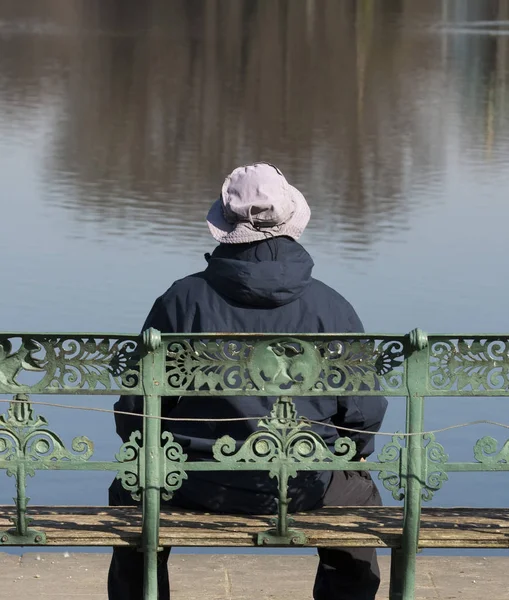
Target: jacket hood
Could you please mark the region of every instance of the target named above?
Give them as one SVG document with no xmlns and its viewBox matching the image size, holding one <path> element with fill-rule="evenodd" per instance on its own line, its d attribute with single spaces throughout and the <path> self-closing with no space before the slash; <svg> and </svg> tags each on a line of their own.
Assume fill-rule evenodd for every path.
<svg viewBox="0 0 509 600">
<path fill-rule="evenodd" d="M 240 304 L 257 307 L 273 307 L 288 304 L 301 296 L 312 281 L 311 275 L 314 264 L 312 258 L 300 244 L 291 239 L 282 236 L 248 244 L 220 244 L 211 255 L 205 255 L 209 265 L 205 271 L 205 277 L 210 285 L 220 294 L 229 298 Z"/>
</svg>

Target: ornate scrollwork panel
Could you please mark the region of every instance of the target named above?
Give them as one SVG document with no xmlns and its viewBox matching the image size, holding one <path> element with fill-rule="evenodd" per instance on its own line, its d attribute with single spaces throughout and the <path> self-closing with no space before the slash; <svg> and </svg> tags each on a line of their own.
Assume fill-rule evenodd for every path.
<svg viewBox="0 0 509 600">
<path fill-rule="evenodd" d="M 509 461 L 509 440 L 504 443 L 500 449 L 498 448 L 499 442 L 490 436 L 485 436 L 477 441 L 474 447 L 474 456 L 477 461 L 488 467 L 503 464 L 507 464 Z"/>
<path fill-rule="evenodd" d="M 280 478 L 281 466 L 285 464 L 285 477 L 295 477 L 305 464 L 328 462 L 332 465 L 345 464 L 355 456 L 356 450 L 355 442 L 346 437 L 338 438 L 335 443 L 334 454 L 319 435 L 312 431 L 306 421 L 297 418 L 293 402 L 288 398 L 280 398 L 274 405 L 269 417 L 261 419 L 257 424 L 260 429 L 251 434 L 239 448 L 233 438 L 229 436 L 224 436 L 216 441 L 213 447 L 213 455 L 218 462 L 234 464 L 243 463 L 261 463 L 269 465 L 268 471 L 270 476 Z"/>
<path fill-rule="evenodd" d="M 499 339 L 485 338 L 469 338 L 460 337 L 448 339 L 433 340 L 430 346 L 429 365 L 429 383 L 430 391 L 436 394 L 442 392 L 446 395 L 467 393 L 482 395 L 494 395 L 509 392 L 509 339 L 503 338 Z"/>
<path fill-rule="evenodd" d="M 31 336 L 5 336 L 0 336 L 0 392 L 8 393 L 27 392 L 38 393 L 64 391 L 110 392 L 125 389 L 136 391 L 140 383 L 139 344 L 137 339 L 104 337 L 54 336 L 37 335 Z"/>
<path fill-rule="evenodd" d="M 379 478 L 395 500 L 400 501 L 404 499 L 407 485 L 406 477 L 407 469 L 407 447 L 403 445 L 404 435 L 396 434 L 382 449 L 378 457 L 379 462 L 387 467 L 379 471 Z M 448 477 L 444 467 L 448 460 L 448 456 L 445 452 L 443 446 L 435 441 L 434 434 L 424 434 L 422 438 L 422 443 L 424 463 L 422 482 L 421 497 L 423 501 L 430 501 L 433 497 L 434 493 L 440 489 Z"/>
<path fill-rule="evenodd" d="M 44 533 L 28 529 L 32 520 L 27 514 L 28 497 L 26 495 L 26 477 L 35 475 L 36 469 L 41 468 L 50 461 L 71 463 L 75 464 L 89 459 L 93 453 L 93 443 L 83 435 L 72 440 L 72 451 L 67 449 L 58 435 L 48 429 L 48 422 L 42 417 L 36 416 L 26 396 L 17 395 L 14 401 L 10 403 L 7 413 L 0 416 L 0 460 L 8 476 L 16 478 L 16 516 L 11 518 L 15 530 L 3 532 L 0 538 L 0 543 L 7 544 L 16 542 L 22 544 L 44 543 Z"/>
<path fill-rule="evenodd" d="M 330 337 L 313 339 L 294 337 L 230 339 L 174 339 L 167 342 L 167 394 L 206 392 L 212 394 L 236 393 L 274 395 L 298 395 L 343 394 L 383 390 L 394 395 L 398 392 L 404 393 L 405 348 L 403 340 L 382 340 L 374 338 L 337 339 Z"/>
<path fill-rule="evenodd" d="M 391 441 L 385 444 L 378 455 L 378 459 L 386 468 L 380 471 L 378 477 L 386 489 L 391 493 L 393 498 L 398 501 L 402 501 L 405 495 L 406 482 L 402 476 L 403 463 L 406 462 L 406 448 L 401 444 L 405 437 L 397 434 L 392 437 Z"/>
<path fill-rule="evenodd" d="M 142 443 L 142 434 L 138 431 L 134 431 L 128 441 L 122 445 L 116 456 L 119 465 L 116 478 L 121 481 L 123 488 L 129 491 L 134 500 L 140 501 L 145 484 L 145 455 Z M 187 457 L 180 445 L 174 441 L 173 436 L 168 432 L 162 432 L 162 445 L 160 449 L 160 475 L 162 495 L 164 500 L 170 500 L 174 491 L 180 488 L 187 475 L 184 468 Z"/>
<path fill-rule="evenodd" d="M 236 467 L 242 470 L 242 464 L 255 463 L 268 472 L 269 476 L 276 478 L 278 483 L 278 514 L 271 522 L 275 527 L 259 534 L 257 543 L 261 545 L 302 544 L 306 543 L 306 536 L 301 532 L 290 529 L 293 521 L 289 516 L 288 479 L 297 476 L 298 472 L 314 465 L 324 468 L 323 463 L 330 465 L 330 469 L 347 466 L 356 454 L 356 443 L 348 438 L 339 438 L 335 444 L 335 452 L 332 452 L 321 437 L 310 429 L 310 425 L 306 421 L 297 418 L 295 406 L 289 397 L 280 397 L 275 403 L 270 415 L 258 422 L 259 429 L 253 433 L 238 447 L 236 441 L 230 436 L 224 436 L 216 441 L 213 447 L 214 458 L 225 466 Z"/>
<path fill-rule="evenodd" d="M 162 491 L 162 496 L 164 500 L 169 500 L 173 497 L 173 492 L 180 488 L 183 482 L 187 477 L 185 470 L 185 463 L 187 456 L 180 445 L 174 441 L 172 434 L 168 432 L 163 432 L 162 437 L 163 442 L 162 451 L 162 472 L 163 476 Z"/>
<path fill-rule="evenodd" d="M 315 391 L 338 390 L 353 393 L 365 391 L 383 390 L 387 392 L 394 392 L 403 389 L 403 382 L 405 351 L 403 341 L 399 340 L 385 340 L 369 339 L 362 339 L 321 342 L 317 347 L 322 357 L 322 371 L 320 379 L 316 382 L 314 387 Z"/>
<path fill-rule="evenodd" d="M 247 360 L 252 350 L 252 343 L 236 340 L 205 340 L 195 339 L 185 340 L 177 339 L 167 343 L 167 371 L 166 376 L 169 389 L 182 391 L 191 390 L 196 391 L 206 388 L 211 394 L 215 391 L 242 388 L 247 391 L 255 388 L 247 370 Z"/>
<path fill-rule="evenodd" d="M 119 464 L 116 478 L 120 480 L 123 488 L 130 492 L 133 499 L 137 501 L 141 501 L 141 492 L 143 488 L 144 474 L 145 465 L 144 462 L 143 447 L 141 443 L 142 435 L 139 431 L 134 431 L 130 436 L 128 441 L 121 446 L 115 457 Z"/>
<path fill-rule="evenodd" d="M 434 493 L 440 489 L 444 482 L 448 480 L 448 476 L 443 467 L 448 462 L 448 456 L 445 452 L 443 446 L 439 443 L 435 441 L 435 437 L 432 433 L 422 436 L 425 443 L 425 478 L 423 485 L 421 496 L 423 501 L 430 501 L 433 497 Z"/>
<path fill-rule="evenodd" d="M 77 460 L 87 461 L 93 454 L 93 444 L 88 438 L 81 436 L 74 438 L 72 442 L 72 451 L 68 450 L 58 435 L 48 429 L 48 424 L 45 418 L 36 416 L 28 400 L 23 401 L 17 400 L 11 403 L 6 414 L 0 416 L 0 459 L 13 462 L 13 467 L 7 469 L 8 474 L 14 474 L 15 470 L 14 461 L 21 458 L 26 460 L 25 468 L 28 474 L 33 475 L 35 471 L 36 462 L 41 459 L 58 461 Z"/>
</svg>

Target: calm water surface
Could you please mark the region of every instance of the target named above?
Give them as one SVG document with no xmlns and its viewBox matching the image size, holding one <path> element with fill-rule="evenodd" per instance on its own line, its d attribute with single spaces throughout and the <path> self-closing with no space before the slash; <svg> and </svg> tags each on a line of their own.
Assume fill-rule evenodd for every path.
<svg viewBox="0 0 509 600">
<path fill-rule="evenodd" d="M 155 1 L 41 0 L 36 3 L 0 0 L 0 330 L 71 331 L 138 331 L 155 297 L 176 279 L 204 267 L 203 253 L 213 248 L 203 217 L 218 193 L 225 174 L 237 165 L 260 159 L 276 163 L 308 199 L 314 216 L 303 241 L 315 259 L 316 275 L 345 295 L 355 305 L 368 331 L 405 332 L 417 326 L 431 332 L 457 331 L 490 332 L 509 331 L 507 260 L 509 253 L 509 1 L 305 1 Z M 33 503 L 105 503 L 109 476 L 41 473 L 29 485 Z M 507 475 L 456 475 L 436 494 L 435 503 L 506 505 L 509 501 Z M 45 408 L 42 412 L 67 440 L 84 433 L 96 441 L 98 458 L 111 457 L 118 447 L 111 416 Z M 429 399 L 426 426 L 432 428 L 483 417 L 509 423 L 506 401 Z M 439 435 L 452 459 L 467 459 L 479 434 L 489 433 L 504 440 L 504 432 L 480 427 Z M 403 426 L 403 402 L 394 400 L 382 429 L 390 431 Z M 111 407 L 111 399 L 63 398 L 65 402 Z M 10 478 L 0 484 L 0 503 L 10 502 L 14 491 Z"/>
</svg>

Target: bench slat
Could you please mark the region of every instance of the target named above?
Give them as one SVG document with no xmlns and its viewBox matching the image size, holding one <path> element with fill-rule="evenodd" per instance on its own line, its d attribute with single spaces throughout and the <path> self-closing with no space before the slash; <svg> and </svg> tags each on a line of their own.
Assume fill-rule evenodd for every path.
<svg viewBox="0 0 509 600">
<path fill-rule="evenodd" d="M 49 546 L 117 546 L 136 545 L 140 544 L 141 512 L 137 507 L 63 507 L 32 506 L 29 511 L 34 520 L 32 527 L 45 532 Z M 295 521 L 293 527 L 303 530 L 309 540 L 309 547 L 335 547 L 348 546 L 371 547 L 398 547 L 401 543 L 402 519 L 402 507 L 377 507 L 361 508 L 339 507 L 292 515 Z M 420 547 L 464 548 L 469 547 L 509 548 L 509 508 L 426 508 L 422 511 Z M 161 513 L 161 544 L 165 546 L 255 546 L 257 534 L 269 528 L 269 516 L 228 515 L 201 513 L 179 510 L 163 509 Z M 0 531 L 12 528 L 8 518 L 15 515 L 13 506 L 0 506 Z"/>
</svg>

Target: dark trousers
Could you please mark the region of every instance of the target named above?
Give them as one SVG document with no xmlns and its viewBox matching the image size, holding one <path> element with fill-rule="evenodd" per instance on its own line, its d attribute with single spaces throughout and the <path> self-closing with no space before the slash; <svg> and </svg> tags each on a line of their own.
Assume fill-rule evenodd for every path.
<svg viewBox="0 0 509 600">
<path fill-rule="evenodd" d="M 322 548 L 317 550 L 320 558 L 313 591 L 313 600 L 374 600 L 380 583 L 380 576 L 375 549 L 369 548 Z M 143 600 L 143 554 L 132 548 L 114 548 L 108 579 L 108 600 Z M 336 471 L 333 475 L 329 486 L 319 506 L 381 506 L 381 499 L 376 486 L 367 472 L 348 472 Z M 158 570 L 159 600 L 170 600 L 170 590 L 167 563 L 171 548 L 165 548 L 158 556 Z M 110 491 L 110 505 L 126 504 L 124 494 L 119 494 L 119 489 L 115 482 Z"/>
</svg>

